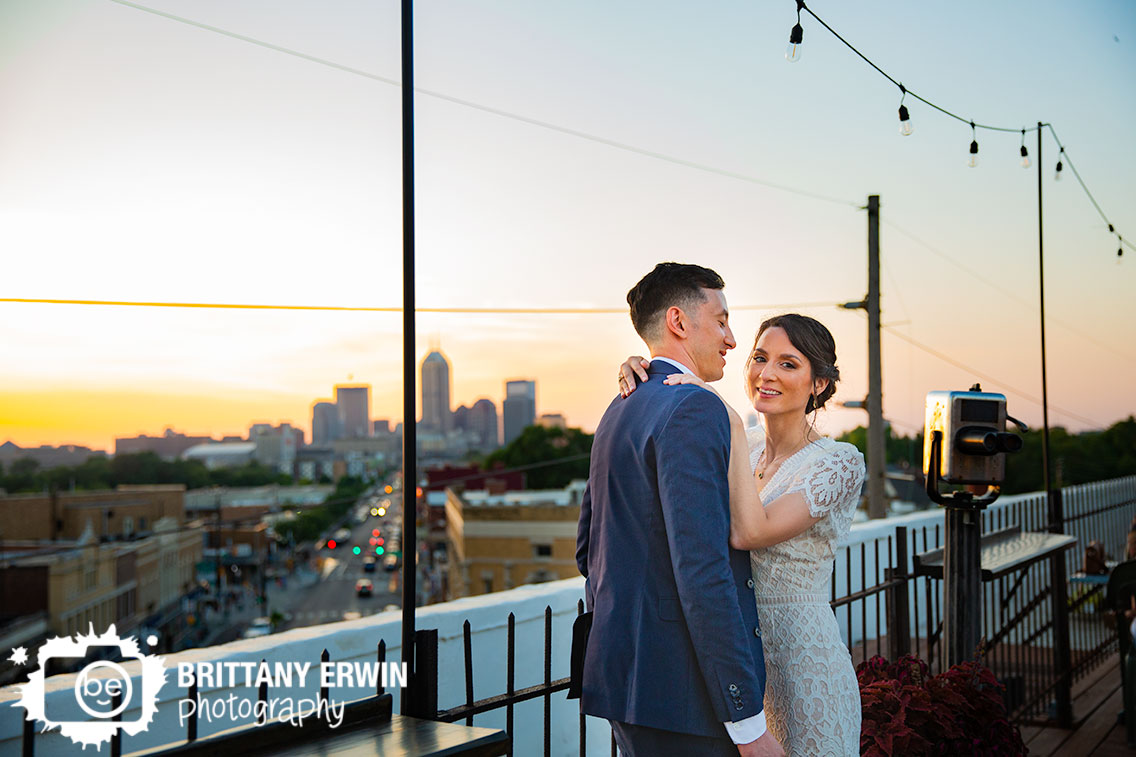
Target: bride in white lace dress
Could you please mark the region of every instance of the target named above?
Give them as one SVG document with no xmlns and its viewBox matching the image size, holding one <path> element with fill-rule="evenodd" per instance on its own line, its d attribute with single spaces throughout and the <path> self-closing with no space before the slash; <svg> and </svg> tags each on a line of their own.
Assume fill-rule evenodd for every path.
<svg viewBox="0 0 1136 757">
<path fill-rule="evenodd" d="M 734 436 L 730 465 L 731 511 L 731 547 L 751 550 L 751 565 L 767 673 L 765 707 L 768 727 L 789 755 L 858 755 L 861 723 L 860 693 L 848 649 L 842 642 L 829 602 L 831 574 L 837 542 L 848 533 L 864 477 L 864 459 L 855 446 L 819 436 L 810 418 L 833 394 L 838 377 L 834 340 L 826 327 L 811 318 L 790 313 L 763 322 L 747 361 L 747 392 L 765 427 L 746 432 L 739 415 L 727 405 Z M 620 370 L 633 383 L 641 358 L 631 358 Z M 695 383 L 714 391 L 692 375 L 669 376 L 666 383 Z"/>
</svg>

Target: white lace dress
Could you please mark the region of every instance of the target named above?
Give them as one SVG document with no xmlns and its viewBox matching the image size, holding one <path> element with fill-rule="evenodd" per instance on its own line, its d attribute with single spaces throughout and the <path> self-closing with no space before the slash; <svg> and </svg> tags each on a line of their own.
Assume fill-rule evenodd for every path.
<svg viewBox="0 0 1136 757">
<path fill-rule="evenodd" d="M 830 581 L 837 542 L 849 531 L 865 474 L 864 458 L 853 445 L 822 438 L 785 460 L 761 490 L 761 500 L 768 503 L 785 494 L 802 492 L 813 516 L 823 518 L 805 532 L 785 542 L 751 552 L 751 567 L 764 650 L 767 678 L 764 705 L 768 727 L 789 756 L 858 755 L 861 725 L 861 698 L 849 651 L 842 641 L 830 603 Z M 749 434 L 751 471 L 755 469 L 764 447 L 764 436 L 759 428 Z"/>
</svg>

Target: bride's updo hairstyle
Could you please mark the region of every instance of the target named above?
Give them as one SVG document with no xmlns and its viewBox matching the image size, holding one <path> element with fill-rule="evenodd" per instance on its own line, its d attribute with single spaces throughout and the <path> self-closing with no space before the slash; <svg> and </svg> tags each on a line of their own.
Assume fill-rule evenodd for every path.
<svg viewBox="0 0 1136 757">
<path fill-rule="evenodd" d="M 821 409 L 835 393 L 836 384 L 840 378 L 840 372 L 836 365 L 835 341 L 828 328 L 815 319 L 801 314 L 791 313 L 772 317 L 764 321 L 760 326 L 746 362 L 746 372 L 752 362 L 757 343 L 766 330 L 776 327 L 782 328 L 793 345 L 810 362 L 813 382 L 817 379 L 828 379 L 828 384 L 819 395 L 810 395 L 805 407 L 805 414 Z"/>
</svg>

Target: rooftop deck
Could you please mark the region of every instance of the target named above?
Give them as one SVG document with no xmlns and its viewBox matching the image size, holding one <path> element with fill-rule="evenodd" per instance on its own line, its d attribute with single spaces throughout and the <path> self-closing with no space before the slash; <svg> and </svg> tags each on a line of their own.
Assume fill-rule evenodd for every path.
<svg viewBox="0 0 1136 757">
<path fill-rule="evenodd" d="M 1092 755 L 1096 757 L 1129 757 L 1136 753 L 1136 749 L 1127 746 L 1124 724 L 1117 718 L 1123 708 L 1121 684 L 1118 657 L 1114 652 L 1105 664 L 1101 665 L 1073 687 L 1073 705 L 1076 727 L 1071 730 L 1050 726 L 1022 726 L 1022 735 L 1030 754 L 1045 757 L 1052 755 Z"/>
</svg>

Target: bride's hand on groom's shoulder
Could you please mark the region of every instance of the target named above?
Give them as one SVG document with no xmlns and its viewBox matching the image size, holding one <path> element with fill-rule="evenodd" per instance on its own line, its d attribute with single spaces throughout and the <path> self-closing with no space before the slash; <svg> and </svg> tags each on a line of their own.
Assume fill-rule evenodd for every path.
<svg viewBox="0 0 1136 757">
<path fill-rule="evenodd" d="M 619 390 L 622 397 L 627 397 L 635 390 L 637 381 L 648 381 L 647 369 L 650 365 L 650 361 L 640 356 L 631 356 L 620 366 L 618 376 Z"/>
<path fill-rule="evenodd" d="M 681 385 L 686 384 L 698 386 L 714 394 L 724 405 L 730 418 L 731 423 L 742 424 L 741 416 L 730 406 L 715 388 L 700 378 L 692 374 L 677 373 L 668 375 L 662 383 L 669 385 Z"/>
<path fill-rule="evenodd" d="M 678 373 L 668 375 L 662 383 L 669 385 L 681 385 L 686 384 L 698 386 L 721 397 L 716 390 L 702 379 L 692 374 Z"/>
</svg>

